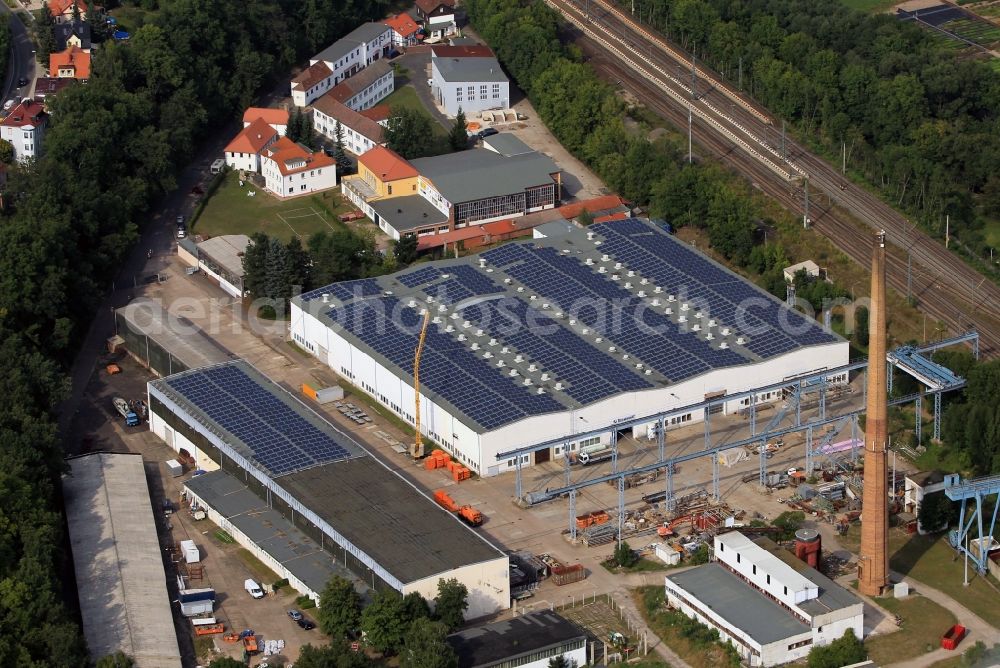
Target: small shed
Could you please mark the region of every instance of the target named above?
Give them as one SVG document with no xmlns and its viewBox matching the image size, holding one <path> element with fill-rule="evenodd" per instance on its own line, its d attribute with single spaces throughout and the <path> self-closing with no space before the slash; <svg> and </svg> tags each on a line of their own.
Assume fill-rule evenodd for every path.
<svg viewBox="0 0 1000 668">
<path fill-rule="evenodd" d="M 820 278 L 821 274 L 821 269 L 816 263 L 811 260 L 807 260 L 784 268 L 783 272 L 786 283 L 792 283 L 796 274 L 800 271 L 804 271 L 808 277 L 816 278 Z"/>
<path fill-rule="evenodd" d="M 183 466 L 177 459 L 172 459 L 165 462 L 166 465 L 172 477 L 180 477 L 183 473 Z"/>
<path fill-rule="evenodd" d="M 200 562 L 200 552 L 193 540 L 184 540 L 180 542 L 181 552 L 183 555 L 185 563 L 190 564 Z"/>
<path fill-rule="evenodd" d="M 676 565 L 680 563 L 681 553 L 672 546 L 664 543 L 655 545 L 654 552 L 657 558 L 667 565 Z"/>
</svg>

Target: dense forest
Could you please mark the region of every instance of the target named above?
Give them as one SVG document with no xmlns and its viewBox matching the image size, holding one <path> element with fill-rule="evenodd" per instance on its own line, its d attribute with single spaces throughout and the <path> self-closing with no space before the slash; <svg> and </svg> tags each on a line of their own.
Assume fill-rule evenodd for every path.
<svg viewBox="0 0 1000 668">
<path fill-rule="evenodd" d="M 743 88 L 780 118 L 790 121 L 838 164 L 845 144 L 849 168 L 880 190 L 885 199 L 913 215 L 940 239 L 944 237 L 945 215 L 950 215 L 952 232 L 965 247 L 981 258 L 984 253 L 983 221 L 1000 219 L 1000 100 L 1000 75 L 985 62 L 970 59 L 927 31 L 886 14 L 870 15 L 846 7 L 844 3 L 806 0 L 635 0 L 635 14 L 666 33 L 733 81 L 742 80 Z"/>
<path fill-rule="evenodd" d="M 58 485 L 64 462 L 53 413 L 68 388 L 66 373 L 93 315 L 152 205 L 169 190 L 207 132 L 238 117 L 261 88 L 285 76 L 289 67 L 367 19 L 384 15 L 385 9 L 378 1 L 355 3 L 338 0 L 164 0 L 143 0 L 142 6 L 155 11 L 124 46 L 105 42 L 95 54 L 90 82 L 64 90 L 55 100 L 43 158 L 25 170 L 11 170 L 0 225 L 0 388 L 0 618 L 0 666 L 67 668 L 87 665 L 84 639 L 63 597 L 62 573 L 66 563 Z"/>
</svg>

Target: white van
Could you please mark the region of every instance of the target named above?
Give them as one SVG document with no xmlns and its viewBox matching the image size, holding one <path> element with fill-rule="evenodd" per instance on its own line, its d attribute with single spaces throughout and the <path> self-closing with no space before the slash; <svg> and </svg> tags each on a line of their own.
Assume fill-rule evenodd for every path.
<svg viewBox="0 0 1000 668">
<path fill-rule="evenodd" d="M 264 592 L 255 580 L 251 579 L 246 579 L 244 585 L 246 591 L 255 599 L 260 599 L 264 597 Z"/>
<path fill-rule="evenodd" d="M 216 174 L 220 173 L 225 166 L 225 159 L 220 158 L 213 161 L 211 165 L 210 170 L 212 174 Z"/>
</svg>

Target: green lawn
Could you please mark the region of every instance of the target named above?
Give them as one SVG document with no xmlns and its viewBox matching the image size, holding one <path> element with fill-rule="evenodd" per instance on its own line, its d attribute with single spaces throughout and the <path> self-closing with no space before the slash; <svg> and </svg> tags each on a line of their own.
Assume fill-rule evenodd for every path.
<svg viewBox="0 0 1000 668">
<path fill-rule="evenodd" d="M 380 102 L 379 104 L 416 110 L 431 119 L 432 125 L 436 136 L 443 140 L 447 138 L 447 132 L 438 121 L 435 117 L 430 114 L 419 98 L 414 88 L 409 85 L 405 85 L 398 88 L 390 95 Z"/>
<path fill-rule="evenodd" d="M 123 4 L 109 12 L 109 15 L 114 17 L 117 21 L 118 27 L 131 33 L 133 33 L 144 24 L 152 22 L 158 12 L 147 10 L 137 6 Z"/>
<path fill-rule="evenodd" d="M 883 12 L 888 10 L 900 0 L 841 0 L 842 3 L 853 9 L 868 13 Z"/>
<path fill-rule="evenodd" d="M 201 213 L 192 223 L 192 232 L 205 236 L 216 236 L 226 234 L 242 234 L 251 235 L 257 232 L 263 232 L 287 242 L 295 234 L 304 240 L 318 231 L 329 231 L 342 227 L 335 215 L 353 208 L 335 192 L 328 191 L 305 197 L 282 201 L 272 196 L 261 188 L 249 184 L 239 187 L 238 173 L 234 171 L 227 174 L 224 181 L 206 203 Z M 247 196 L 248 190 L 257 193 L 252 197 Z"/>
<path fill-rule="evenodd" d="M 918 595 L 914 595 L 903 599 L 895 599 L 890 597 L 877 599 L 879 605 L 902 618 L 903 622 L 900 630 L 886 635 L 872 637 L 865 644 L 871 659 L 880 665 L 904 661 L 924 654 L 937 648 L 937 640 L 943 632 L 957 621 L 951 612 L 926 598 Z"/>
<path fill-rule="evenodd" d="M 986 222 L 984 233 L 985 240 L 988 245 L 997 249 L 996 253 L 1000 253 L 1000 220 L 993 219 Z M 992 62 L 996 70 L 1000 71 L 1000 59 L 994 59 Z"/>
</svg>

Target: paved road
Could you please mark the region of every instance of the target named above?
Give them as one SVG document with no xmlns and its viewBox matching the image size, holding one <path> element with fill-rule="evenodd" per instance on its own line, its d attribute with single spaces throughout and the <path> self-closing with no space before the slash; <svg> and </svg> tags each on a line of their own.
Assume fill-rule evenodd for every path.
<svg viewBox="0 0 1000 668">
<path fill-rule="evenodd" d="M 9 65 L 3 81 L 3 100 L 10 100 L 18 93 L 18 80 L 22 78 L 29 80 L 29 86 L 20 92 L 24 96 L 30 96 L 34 88 L 34 81 L 41 72 L 36 63 L 34 46 L 30 38 L 28 29 L 23 22 L 26 18 L 25 14 L 11 10 L 5 3 L 0 3 L 0 9 L 10 17 L 9 22 L 11 34 L 11 48 Z"/>
</svg>

